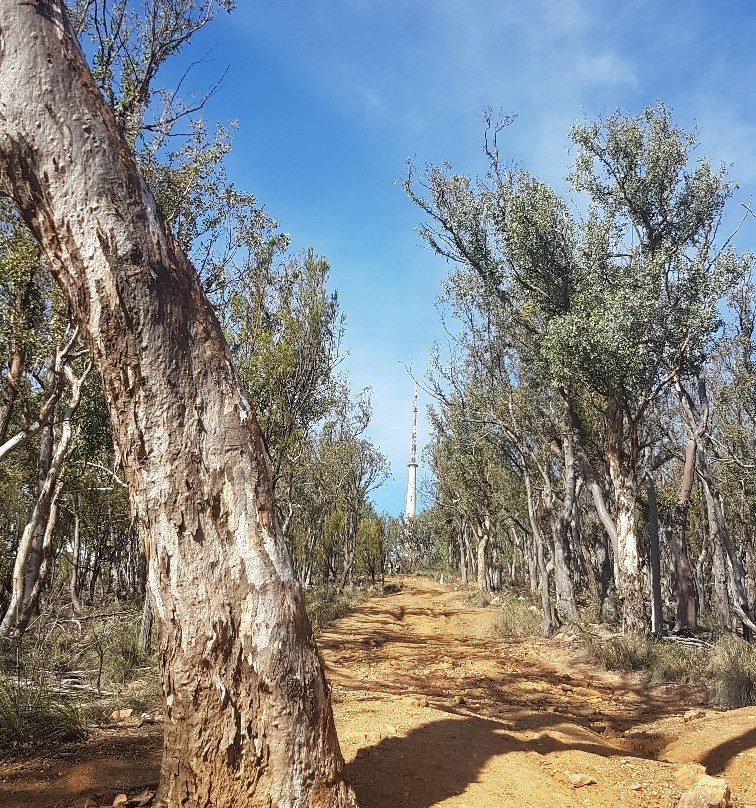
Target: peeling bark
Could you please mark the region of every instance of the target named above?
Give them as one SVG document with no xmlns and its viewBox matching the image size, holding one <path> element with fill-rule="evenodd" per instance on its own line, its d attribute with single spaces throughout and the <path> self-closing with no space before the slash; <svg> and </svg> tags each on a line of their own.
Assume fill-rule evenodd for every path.
<svg viewBox="0 0 756 808">
<path fill-rule="evenodd" d="M 170 808 L 246 807 L 313 808 L 354 805 L 354 798 L 345 780 L 323 669 L 306 617 L 302 597 L 277 523 L 259 427 L 238 383 L 219 324 L 202 291 L 197 275 L 169 233 L 154 200 L 138 172 L 118 125 L 92 80 L 60 0 L 0 3 L 0 182 L 41 245 L 81 327 L 102 379 L 136 517 L 145 542 L 149 582 L 160 630 L 160 665 L 164 689 L 165 739 L 159 798 Z"/>
<path fill-rule="evenodd" d="M 619 594 L 622 604 L 622 622 L 625 630 L 643 633 L 647 631 L 639 550 L 636 527 L 638 495 L 637 490 L 637 464 L 632 447 L 628 458 L 624 445 L 624 413 L 616 403 L 611 403 L 607 410 L 607 441 L 606 452 L 614 493 L 614 516 L 617 540 L 617 560 L 619 580 Z"/>
</svg>

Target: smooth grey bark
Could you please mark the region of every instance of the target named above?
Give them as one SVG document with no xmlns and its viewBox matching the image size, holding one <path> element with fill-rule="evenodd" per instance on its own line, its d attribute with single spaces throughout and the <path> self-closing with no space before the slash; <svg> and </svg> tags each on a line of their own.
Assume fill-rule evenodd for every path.
<svg viewBox="0 0 756 808">
<path fill-rule="evenodd" d="M 101 375 L 136 517 L 144 539 L 150 586 L 160 624 L 160 661 L 164 698 L 164 750 L 159 797 L 170 808 L 259 808 L 333 808 L 355 804 L 346 782 L 322 666 L 305 613 L 303 602 L 276 520 L 259 427 L 235 375 L 222 332 L 194 270 L 179 249 L 140 174 L 113 115 L 98 93 L 60 0 L 6 0 L 0 6 L 0 187 L 11 197 L 43 249 L 81 327 Z"/>
</svg>

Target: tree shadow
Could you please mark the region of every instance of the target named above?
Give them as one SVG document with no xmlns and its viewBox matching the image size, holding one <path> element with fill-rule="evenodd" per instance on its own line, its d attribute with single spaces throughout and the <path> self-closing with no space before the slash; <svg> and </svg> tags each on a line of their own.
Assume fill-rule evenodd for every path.
<svg viewBox="0 0 756 808">
<path fill-rule="evenodd" d="M 601 742 L 599 737 L 579 727 L 565 725 L 555 730 L 563 739 L 547 731 L 537 733 L 528 740 L 521 740 L 511 733 L 504 723 L 472 716 L 436 720 L 412 731 L 405 737 L 386 737 L 374 746 L 361 748 L 347 768 L 361 808 L 428 808 L 454 796 L 462 794 L 469 785 L 477 780 L 488 761 L 495 757 L 520 752 L 533 752 L 544 755 L 567 750 L 578 750 L 602 757 L 621 756 L 628 753 Z"/>
<path fill-rule="evenodd" d="M 710 775 L 715 775 L 725 770 L 729 762 L 736 756 L 744 751 L 756 748 L 756 726 L 712 748 L 700 761 Z"/>
</svg>

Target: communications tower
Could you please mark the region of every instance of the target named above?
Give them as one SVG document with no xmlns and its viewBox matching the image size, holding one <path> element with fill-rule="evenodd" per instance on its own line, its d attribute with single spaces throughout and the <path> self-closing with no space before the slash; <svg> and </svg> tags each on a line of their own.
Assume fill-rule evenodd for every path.
<svg viewBox="0 0 756 808">
<path fill-rule="evenodd" d="M 406 510 L 405 514 L 407 521 L 414 519 L 416 512 L 417 461 L 416 454 L 417 432 L 417 412 L 418 386 L 415 382 L 414 391 L 413 420 L 410 459 L 408 465 L 408 481 L 406 499 Z"/>
</svg>

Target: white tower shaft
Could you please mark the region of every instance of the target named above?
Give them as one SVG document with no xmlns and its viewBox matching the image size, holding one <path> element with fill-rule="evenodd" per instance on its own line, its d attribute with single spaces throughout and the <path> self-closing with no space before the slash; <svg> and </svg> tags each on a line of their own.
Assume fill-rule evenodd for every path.
<svg viewBox="0 0 756 808">
<path fill-rule="evenodd" d="M 410 458 L 408 465 L 408 482 L 406 500 L 406 510 L 405 515 L 407 519 L 414 519 L 416 512 L 417 461 L 416 454 L 417 432 L 417 409 L 418 387 L 416 382 L 414 390 L 413 421 Z"/>
</svg>

